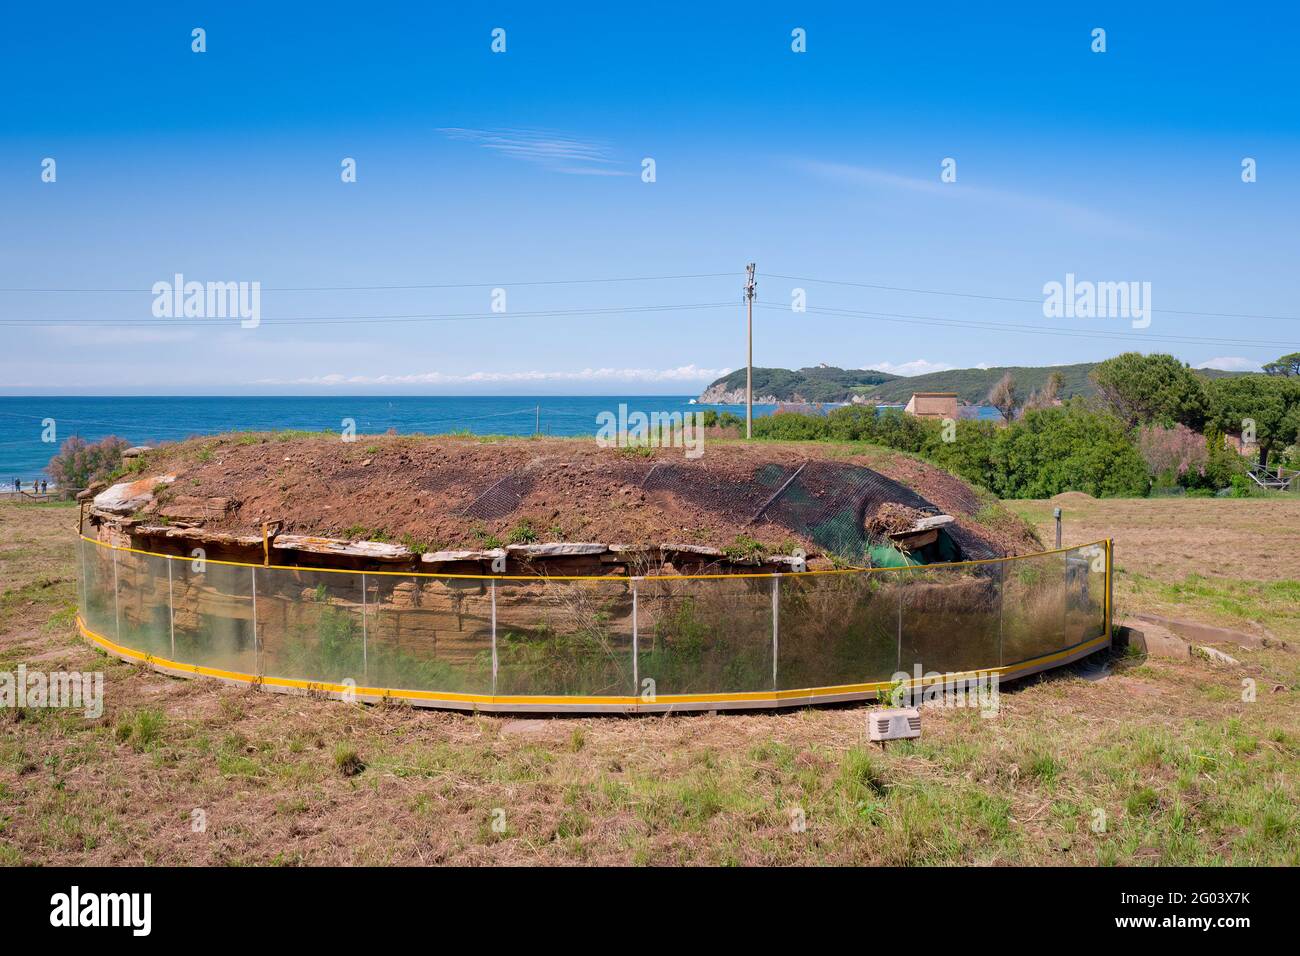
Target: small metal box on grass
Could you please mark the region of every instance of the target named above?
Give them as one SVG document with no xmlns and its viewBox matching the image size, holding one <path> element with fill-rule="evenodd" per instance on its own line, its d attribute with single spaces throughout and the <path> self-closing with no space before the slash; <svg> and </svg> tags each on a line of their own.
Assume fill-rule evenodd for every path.
<svg viewBox="0 0 1300 956">
<path fill-rule="evenodd" d="M 919 708 L 897 708 L 871 711 L 868 720 L 869 741 L 878 742 L 883 746 L 885 741 L 900 739 L 919 738 L 921 734 L 921 718 Z"/>
</svg>

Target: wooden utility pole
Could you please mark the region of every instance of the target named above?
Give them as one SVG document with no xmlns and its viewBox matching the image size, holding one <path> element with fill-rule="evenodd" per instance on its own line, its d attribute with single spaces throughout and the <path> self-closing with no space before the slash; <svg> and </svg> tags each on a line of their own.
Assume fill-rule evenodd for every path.
<svg viewBox="0 0 1300 956">
<path fill-rule="evenodd" d="M 755 272 L 756 264 L 752 262 L 746 266 L 747 277 L 745 291 L 748 316 L 748 346 L 746 388 L 746 439 L 752 438 L 752 384 L 753 336 L 752 329 L 753 303 L 756 290 Z"/>
</svg>

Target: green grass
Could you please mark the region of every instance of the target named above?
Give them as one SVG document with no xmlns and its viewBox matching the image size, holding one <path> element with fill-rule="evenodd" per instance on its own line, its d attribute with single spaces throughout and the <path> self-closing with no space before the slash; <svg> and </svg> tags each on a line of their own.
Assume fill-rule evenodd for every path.
<svg viewBox="0 0 1300 956">
<path fill-rule="evenodd" d="M 1254 581 L 1228 577 L 1210 577 L 1191 573 L 1178 582 L 1166 582 L 1133 571 L 1121 571 L 1123 577 L 1138 598 L 1153 598 L 1161 602 L 1206 611 L 1218 617 L 1241 621 L 1255 621 L 1265 626 L 1295 632 L 1300 629 L 1300 580 Z"/>
<path fill-rule="evenodd" d="M 155 749 L 160 743 L 166 722 L 164 714 L 158 709 L 142 709 L 130 714 L 125 714 L 120 717 L 115 728 L 114 734 L 118 742 L 128 744 L 137 752 L 145 752 Z"/>
</svg>

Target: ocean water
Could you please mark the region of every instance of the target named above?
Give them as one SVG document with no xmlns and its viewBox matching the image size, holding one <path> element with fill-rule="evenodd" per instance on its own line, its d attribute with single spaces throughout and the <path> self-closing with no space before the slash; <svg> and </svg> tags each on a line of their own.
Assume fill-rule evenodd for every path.
<svg viewBox="0 0 1300 956">
<path fill-rule="evenodd" d="M 14 477 L 28 481 L 46 477 L 45 466 L 62 441 L 75 434 L 91 442 L 113 434 L 133 444 L 149 444 L 235 430 L 277 430 L 342 431 L 344 418 L 354 420 L 357 434 L 385 433 L 391 428 L 402 434 L 469 431 L 476 434 L 531 435 L 539 426 L 541 433 L 558 436 L 595 435 L 598 415 L 605 411 L 618 412 L 620 402 L 645 413 L 719 409 L 744 415 L 744 407 L 691 405 L 689 396 L 468 397 L 446 396 L 372 397 L 368 396 L 278 397 L 0 397 L 0 485 L 7 487 Z M 54 442 L 45 441 L 48 418 L 54 421 Z M 776 406 L 754 405 L 755 415 L 770 414 Z"/>
<path fill-rule="evenodd" d="M 391 428 L 402 434 L 468 431 L 477 434 L 530 435 L 539 427 L 542 434 L 560 436 L 595 435 L 600 412 L 618 412 L 620 403 L 643 413 L 698 411 L 711 408 L 744 416 L 744 407 L 690 404 L 690 396 L 465 397 L 455 396 L 360 396 L 278 397 L 0 397 L 0 487 L 7 487 L 15 476 L 25 482 L 46 477 L 45 466 L 62 441 L 75 434 L 91 442 L 113 434 L 133 444 L 150 444 L 236 430 L 277 430 L 342 431 L 344 418 L 354 420 L 357 434 L 384 433 Z M 772 414 L 775 405 L 754 405 L 755 416 Z M 54 422 L 54 441 L 47 441 L 49 419 Z"/>
</svg>

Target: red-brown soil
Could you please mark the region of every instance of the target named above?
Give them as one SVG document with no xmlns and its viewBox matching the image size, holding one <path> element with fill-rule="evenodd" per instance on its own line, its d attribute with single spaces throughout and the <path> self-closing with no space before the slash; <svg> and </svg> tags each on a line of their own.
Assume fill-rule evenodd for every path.
<svg viewBox="0 0 1300 956">
<path fill-rule="evenodd" d="M 1032 530 L 993 499 L 940 469 L 900 454 L 869 448 L 869 455 L 832 443 L 709 442 L 701 459 L 687 460 L 681 448 L 624 450 L 598 447 L 591 439 L 480 439 L 445 436 L 361 436 L 355 441 L 270 434 L 196 439 L 150 451 L 139 473 L 144 477 L 175 473 L 178 479 L 160 494 L 158 505 L 198 499 L 230 499 L 209 511 L 200 524 L 210 530 L 256 533 L 264 522 L 280 521 L 281 532 L 400 542 L 432 550 L 509 542 L 512 532 L 529 526 L 540 541 L 592 541 L 633 544 L 688 543 L 727 547 L 744 535 L 775 549 L 796 542 L 814 552 L 815 546 L 772 521 L 749 522 L 773 491 L 754 483 L 755 472 L 767 465 L 794 466 L 811 458 L 867 466 L 915 490 L 1001 553 L 1023 553 L 1041 549 Z M 516 473 L 512 486 L 521 494 L 517 506 L 501 519 L 467 517 L 462 511 L 503 477 Z M 644 480 L 656 464 L 673 467 L 674 485 L 691 488 L 689 497 Z"/>
</svg>

